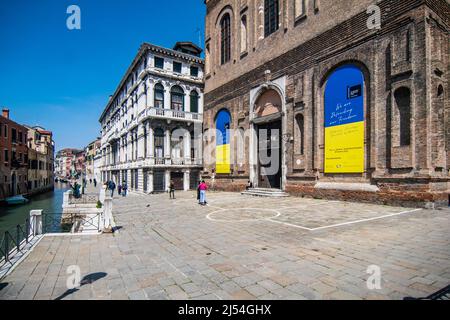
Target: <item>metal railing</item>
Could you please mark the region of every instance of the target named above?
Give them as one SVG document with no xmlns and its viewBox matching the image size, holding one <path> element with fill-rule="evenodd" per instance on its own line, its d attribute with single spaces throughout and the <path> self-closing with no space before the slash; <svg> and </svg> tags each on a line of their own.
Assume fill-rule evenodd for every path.
<svg viewBox="0 0 450 320">
<path fill-rule="evenodd" d="M 79 233 L 86 230 L 100 232 L 102 227 L 101 223 L 102 215 L 101 213 L 74 214 L 66 213 L 42 213 L 42 234 L 55 233 Z M 38 228 L 36 223 L 30 223 L 30 218 L 26 218 L 25 223 L 16 226 L 4 232 L 0 237 L 0 268 L 9 263 L 13 265 L 12 258 L 19 253 L 23 253 L 25 248 L 32 240 L 40 234 L 36 229 Z"/>
<path fill-rule="evenodd" d="M 90 228 L 88 229 L 92 230 L 99 232 L 101 229 L 101 213 L 94 214 L 92 213 L 87 214 L 83 213 L 44 213 L 42 217 L 42 226 L 43 234 L 50 233 L 79 233 L 83 231 L 83 229 Z"/>
<path fill-rule="evenodd" d="M 18 225 L 4 232 L 0 239 L 0 267 L 7 263 L 11 263 L 12 264 L 11 260 L 13 256 L 22 251 L 29 242 L 32 241 L 35 236 L 34 230 L 30 230 L 30 221 L 28 217 L 24 224 Z"/>
<path fill-rule="evenodd" d="M 76 198 L 72 193 L 69 197 L 69 204 L 95 204 L 99 200 L 99 196 L 96 194 L 82 194 L 80 198 Z"/>
</svg>

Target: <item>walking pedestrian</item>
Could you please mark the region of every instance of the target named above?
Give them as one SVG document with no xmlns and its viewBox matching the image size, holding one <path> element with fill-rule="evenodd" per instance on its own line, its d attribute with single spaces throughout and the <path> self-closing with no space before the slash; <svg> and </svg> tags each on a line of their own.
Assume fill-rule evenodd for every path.
<svg viewBox="0 0 450 320">
<path fill-rule="evenodd" d="M 96 187 L 97 183 L 97 181 L 94 177 L 94 187 Z"/>
<path fill-rule="evenodd" d="M 114 195 L 114 191 L 116 187 L 116 183 L 115 185 L 114 181 L 110 181 L 109 189 L 111 190 L 111 197 L 115 196 Z"/>
<path fill-rule="evenodd" d="M 92 178 L 90 178 L 89 180 L 90 186 L 92 183 Z"/>
<path fill-rule="evenodd" d="M 126 197 L 127 193 L 127 191 L 128 187 L 126 182 L 124 181 L 122 185 L 122 196 L 125 197 Z"/>
<path fill-rule="evenodd" d="M 118 195 L 121 195 L 122 187 L 123 186 L 119 184 L 118 189 Z"/>
<path fill-rule="evenodd" d="M 206 191 L 208 188 L 204 180 L 202 180 L 199 186 L 200 194 L 200 203 L 201 205 L 205 205 L 207 204 L 206 199 Z"/>
<path fill-rule="evenodd" d="M 174 200 L 175 198 L 175 188 L 173 180 L 170 180 L 169 189 L 169 196 L 171 200 L 172 198 L 172 196 Z"/>
</svg>

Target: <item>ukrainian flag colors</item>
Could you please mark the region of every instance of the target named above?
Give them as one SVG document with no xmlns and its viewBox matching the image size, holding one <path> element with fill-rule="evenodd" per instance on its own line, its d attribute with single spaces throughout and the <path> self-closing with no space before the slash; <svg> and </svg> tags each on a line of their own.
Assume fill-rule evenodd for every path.
<svg viewBox="0 0 450 320">
<path fill-rule="evenodd" d="M 230 128 L 231 118 L 230 113 L 226 110 L 221 110 L 218 114 L 216 120 L 216 173 L 221 174 L 229 174 L 231 171 L 230 161 L 231 163 L 230 154 L 230 134 L 229 130 Z"/>
<path fill-rule="evenodd" d="M 325 173 L 364 173 L 364 139 L 365 133 L 364 110 L 364 78 L 360 69 L 352 65 L 346 65 L 336 70 L 328 79 L 325 91 L 325 163 L 324 167 Z"/>
</svg>

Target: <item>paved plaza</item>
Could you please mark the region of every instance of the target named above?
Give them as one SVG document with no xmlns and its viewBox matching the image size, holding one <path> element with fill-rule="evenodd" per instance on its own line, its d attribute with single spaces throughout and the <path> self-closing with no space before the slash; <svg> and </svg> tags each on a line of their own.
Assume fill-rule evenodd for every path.
<svg viewBox="0 0 450 320">
<path fill-rule="evenodd" d="M 166 194 L 146 196 L 130 195 L 126 198 L 115 197 L 113 212 L 119 230 L 115 233 L 95 236 L 45 236 L 30 254 L 0 285 L 0 299 L 402 299 L 406 297 L 426 297 L 450 284 L 450 209 L 428 210 L 290 197 L 281 199 L 248 197 L 235 193 L 208 193 L 208 206 L 198 206 L 194 192 L 178 192 L 174 201 Z M 88 277 L 79 289 L 67 290 L 68 266 L 78 265 L 82 277 Z M 368 290 L 367 279 L 372 275 L 367 272 L 369 266 L 378 266 L 381 273 L 381 289 Z"/>
</svg>

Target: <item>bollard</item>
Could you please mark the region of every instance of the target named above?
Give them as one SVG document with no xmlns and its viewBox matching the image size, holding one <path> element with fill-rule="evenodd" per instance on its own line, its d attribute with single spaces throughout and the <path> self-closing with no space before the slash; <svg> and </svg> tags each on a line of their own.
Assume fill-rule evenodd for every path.
<svg viewBox="0 0 450 320">
<path fill-rule="evenodd" d="M 107 197 L 104 201 L 103 210 L 103 232 L 106 233 L 111 233 L 113 232 L 112 225 L 112 199 L 111 197 Z"/>
<path fill-rule="evenodd" d="M 31 210 L 30 213 L 30 231 L 29 233 L 34 236 L 42 234 L 42 214 L 43 210 Z"/>
</svg>

